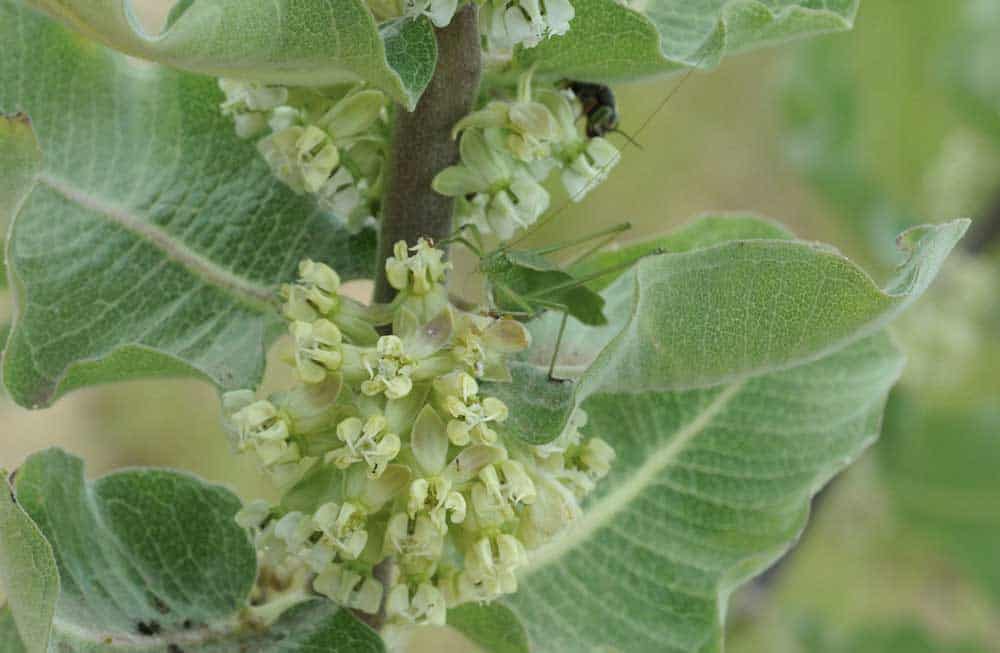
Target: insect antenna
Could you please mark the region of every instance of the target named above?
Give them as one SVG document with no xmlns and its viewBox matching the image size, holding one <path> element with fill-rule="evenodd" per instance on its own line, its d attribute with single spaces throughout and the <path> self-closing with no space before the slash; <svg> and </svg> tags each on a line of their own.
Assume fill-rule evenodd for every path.
<svg viewBox="0 0 1000 653">
<path fill-rule="evenodd" d="M 597 239 L 605 239 L 610 236 L 612 241 L 619 234 L 632 228 L 631 222 L 624 222 L 608 228 L 571 240 L 535 249 L 529 251 L 534 254 L 540 255 L 544 255 L 573 247 Z"/>
</svg>

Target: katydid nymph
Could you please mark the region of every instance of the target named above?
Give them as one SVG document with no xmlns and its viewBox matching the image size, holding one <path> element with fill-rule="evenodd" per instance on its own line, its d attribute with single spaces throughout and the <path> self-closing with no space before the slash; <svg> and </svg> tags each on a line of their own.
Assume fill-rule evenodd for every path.
<svg viewBox="0 0 1000 653">
<path fill-rule="evenodd" d="M 631 228 L 630 223 L 622 223 L 603 230 L 564 242 L 534 249 L 513 249 L 523 237 L 487 252 L 483 246 L 479 229 L 473 225 L 461 226 L 447 241 L 464 245 L 480 259 L 478 269 L 485 277 L 491 311 L 525 320 L 533 318 L 547 310 L 554 310 L 563 313 L 548 373 L 555 381 L 554 370 L 567 320 L 570 315 L 587 326 L 598 326 L 608 323 L 603 311 L 605 301 L 601 295 L 586 285 L 590 281 L 628 268 L 636 262 L 632 260 L 583 276 L 578 277 L 547 259 L 545 255 L 595 241 L 597 242 L 570 263 L 578 263 L 606 246 L 621 233 Z"/>
</svg>

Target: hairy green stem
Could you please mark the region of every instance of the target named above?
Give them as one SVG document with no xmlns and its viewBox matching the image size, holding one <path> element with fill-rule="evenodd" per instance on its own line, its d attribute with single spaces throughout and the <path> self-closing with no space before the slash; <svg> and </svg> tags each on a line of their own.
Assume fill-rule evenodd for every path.
<svg viewBox="0 0 1000 653">
<path fill-rule="evenodd" d="M 375 302 L 389 302 L 396 293 L 385 278 L 384 262 L 392 253 L 393 245 L 401 239 L 412 245 L 421 236 L 439 240 L 451 234 L 454 199 L 435 193 L 430 186 L 433 178 L 442 169 L 455 163 L 458 158 L 457 144 L 450 134 L 454 124 L 471 110 L 479 88 L 482 63 L 476 5 L 468 4 L 461 8 L 447 27 L 436 30 L 438 59 L 434 75 L 413 113 L 398 108 L 392 143 L 377 257 L 377 273 L 374 297 Z"/>
</svg>

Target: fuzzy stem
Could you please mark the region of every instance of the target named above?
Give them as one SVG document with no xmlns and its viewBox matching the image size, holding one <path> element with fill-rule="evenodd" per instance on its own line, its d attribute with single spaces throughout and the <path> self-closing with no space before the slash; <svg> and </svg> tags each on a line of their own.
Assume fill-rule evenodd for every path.
<svg viewBox="0 0 1000 653">
<path fill-rule="evenodd" d="M 470 112 L 479 89 L 482 63 L 476 5 L 468 4 L 459 9 L 447 27 L 436 30 L 438 57 L 435 73 L 413 112 L 398 108 L 392 142 L 377 258 L 377 273 L 374 298 L 376 302 L 389 302 L 396 293 L 386 279 L 384 262 L 392 253 L 393 244 L 402 239 L 412 246 L 421 235 L 437 241 L 446 237 L 452 232 L 453 199 L 438 194 L 430 188 L 434 176 L 442 169 L 457 162 L 458 150 L 456 141 L 452 139 L 451 130 L 456 122 Z"/>
</svg>

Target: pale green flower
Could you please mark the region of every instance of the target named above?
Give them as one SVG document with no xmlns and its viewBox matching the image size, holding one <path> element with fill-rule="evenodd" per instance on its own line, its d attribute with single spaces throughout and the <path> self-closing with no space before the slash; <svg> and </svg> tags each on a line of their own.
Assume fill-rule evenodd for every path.
<svg viewBox="0 0 1000 653">
<path fill-rule="evenodd" d="M 258 529 L 271 517 L 271 505 L 266 501 L 257 498 L 244 506 L 237 513 L 235 517 L 236 523 L 243 528 L 248 529 Z"/>
<path fill-rule="evenodd" d="M 401 335 L 387 335 L 379 338 L 374 349 L 361 352 L 360 361 L 368 377 L 360 385 L 361 392 L 369 397 L 383 394 L 390 400 L 400 399 L 407 396 L 413 388 L 414 382 L 428 381 L 452 368 L 451 356 L 442 350 L 450 338 L 453 330 L 453 317 L 449 309 L 423 325 L 407 308 L 400 308 L 394 323 L 394 331 Z"/>
<path fill-rule="evenodd" d="M 354 139 L 368 131 L 379 119 L 387 102 L 387 98 L 382 92 L 372 89 L 351 92 L 336 103 L 323 117 L 318 120 L 317 125 L 329 135 L 337 145 L 342 147 L 351 143 Z"/>
<path fill-rule="evenodd" d="M 552 143 L 558 140 L 560 136 L 559 124 L 546 105 L 532 99 L 531 85 L 532 71 L 521 76 L 517 99 L 513 101 L 492 101 L 483 108 L 468 115 L 458 122 L 453 129 L 453 135 L 468 129 L 499 129 L 508 152 L 516 159 L 525 162 L 530 162 L 547 158 L 550 154 Z"/>
<path fill-rule="evenodd" d="M 445 27 L 450 23 L 458 7 L 458 0 L 403 0 L 403 13 L 407 16 L 413 16 L 426 15 L 434 25 L 440 28 Z"/>
<path fill-rule="evenodd" d="M 444 536 L 427 515 L 420 514 L 413 520 L 404 512 L 395 514 L 389 519 L 386 532 L 385 549 L 398 557 L 401 569 L 405 575 L 429 577 L 436 569 L 444 547 Z"/>
<path fill-rule="evenodd" d="M 522 543 L 515 536 L 507 534 L 499 534 L 492 537 L 484 537 L 477 541 L 465 555 L 465 570 L 459 582 L 466 586 L 463 593 L 474 595 L 480 600 L 488 601 L 503 595 L 515 592 L 517 588 L 516 571 L 527 563 L 527 554 Z"/>
<path fill-rule="evenodd" d="M 263 131 L 268 125 L 267 113 L 285 103 L 288 97 L 288 89 L 278 86 L 268 86 L 261 83 L 227 79 L 219 79 L 219 87 L 225 93 L 226 99 L 220 106 L 222 114 L 233 117 L 237 135 L 241 138 L 249 138 Z"/>
<path fill-rule="evenodd" d="M 575 494 L 560 482 L 547 476 L 537 476 L 534 480 L 536 499 L 524 509 L 517 532 L 518 536 L 528 548 L 534 549 L 551 540 L 563 532 L 581 516 L 582 512 Z"/>
<path fill-rule="evenodd" d="M 533 47 L 549 36 L 565 34 L 569 29 L 570 21 L 575 17 L 575 10 L 568 0 L 516 0 L 509 2 L 498 0 L 486 0 L 481 9 L 480 18 L 481 30 L 485 35 L 491 48 L 510 49 L 517 45 Z"/>
<path fill-rule="evenodd" d="M 363 575 L 342 565 L 333 564 L 317 576 L 313 582 L 313 589 L 317 592 L 326 596 L 338 604 L 347 608 L 357 609 L 372 614 L 378 612 L 384 591 L 381 582 L 369 575 Z"/>
<path fill-rule="evenodd" d="M 454 357 L 466 367 L 467 372 L 477 378 L 493 381 L 505 382 L 511 380 L 510 374 L 505 362 L 505 356 L 523 351 L 529 347 L 531 342 L 531 335 L 523 324 L 513 319 L 505 318 L 497 319 L 460 311 L 455 320 L 454 338 L 451 350 Z"/>
<path fill-rule="evenodd" d="M 398 241 L 394 246 L 394 255 L 386 260 L 386 272 L 389 283 L 398 290 L 407 291 L 415 295 L 424 295 L 433 291 L 444 281 L 446 273 L 452 267 L 450 263 L 443 260 L 444 251 L 436 248 L 426 239 L 420 238 L 415 246 L 408 248 L 405 241 Z"/>
<path fill-rule="evenodd" d="M 325 264 L 306 259 L 299 263 L 299 280 L 294 284 L 287 284 L 282 287 L 282 294 L 286 301 L 283 307 L 283 313 L 291 320 L 311 322 L 321 316 L 328 316 L 340 306 L 340 298 L 337 294 L 341 284 L 340 278 L 334 270 Z"/>
<path fill-rule="evenodd" d="M 501 400 L 491 397 L 481 398 L 478 394 L 478 385 L 472 376 L 463 372 L 455 372 L 440 378 L 435 382 L 435 388 L 441 397 L 444 408 L 452 418 L 447 425 L 447 434 L 452 443 L 458 446 L 464 446 L 475 438 L 478 442 L 489 445 L 497 442 L 498 434 L 491 428 L 490 423 L 506 421 L 509 410 Z"/>
<path fill-rule="evenodd" d="M 433 180 L 433 188 L 440 194 L 458 198 L 456 205 L 456 217 L 460 222 L 476 224 L 484 233 L 495 233 L 503 240 L 509 239 L 517 230 L 532 225 L 549 206 L 549 195 L 525 165 L 507 154 L 502 132 L 496 129 L 475 129 L 464 132 L 460 142 L 461 164 L 444 169 Z"/>
<path fill-rule="evenodd" d="M 331 502 L 323 505 L 314 513 L 313 520 L 316 527 L 323 535 L 320 541 L 334 548 L 344 559 L 351 560 L 358 558 L 364 549 L 368 541 L 367 522 L 367 515 L 350 502 L 346 502 L 341 505 Z"/>
<path fill-rule="evenodd" d="M 311 323 L 296 321 L 289 326 L 295 343 L 295 364 L 300 377 L 306 383 L 319 383 L 326 379 L 328 373 L 340 368 L 343 358 L 341 346 L 342 336 L 338 326 L 325 319 L 320 319 Z"/>
<path fill-rule="evenodd" d="M 561 178 L 567 193 L 573 201 L 580 201 L 591 190 L 596 187 L 606 179 L 611 169 L 620 161 L 620 153 L 616 147 L 607 140 L 601 137 L 596 137 L 588 140 L 586 146 L 569 164 L 561 173 Z"/>
<path fill-rule="evenodd" d="M 444 597 L 437 587 L 430 583 L 424 582 L 419 584 L 411 594 L 411 587 L 406 584 L 398 584 L 391 589 L 388 595 L 386 603 L 386 612 L 389 622 L 393 623 L 443 626 L 446 622 L 447 607 Z"/>
<path fill-rule="evenodd" d="M 372 478 L 378 478 L 384 471 L 388 463 L 398 455 L 402 444 L 397 434 L 387 432 L 387 421 L 382 415 L 374 415 L 363 421 L 356 417 L 349 417 L 337 426 L 337 436 L 346 446 L 326 454 L 325 462 L 332 463 L 343 470 L 355 462 L 363 462 L 368 466 L 369 474 Z"/>
<path fill-rule="evenodd" d="M 297 193 L 307 192 L 314 193 L 320 190 L 333 173 L 340 161 L 339 151 L 325 131 L 313 125 L 301 126 L 295 125 L 270 135 L 258 142 L 258 149 L 270 166 L 275 175 Z"/>
</svg>

